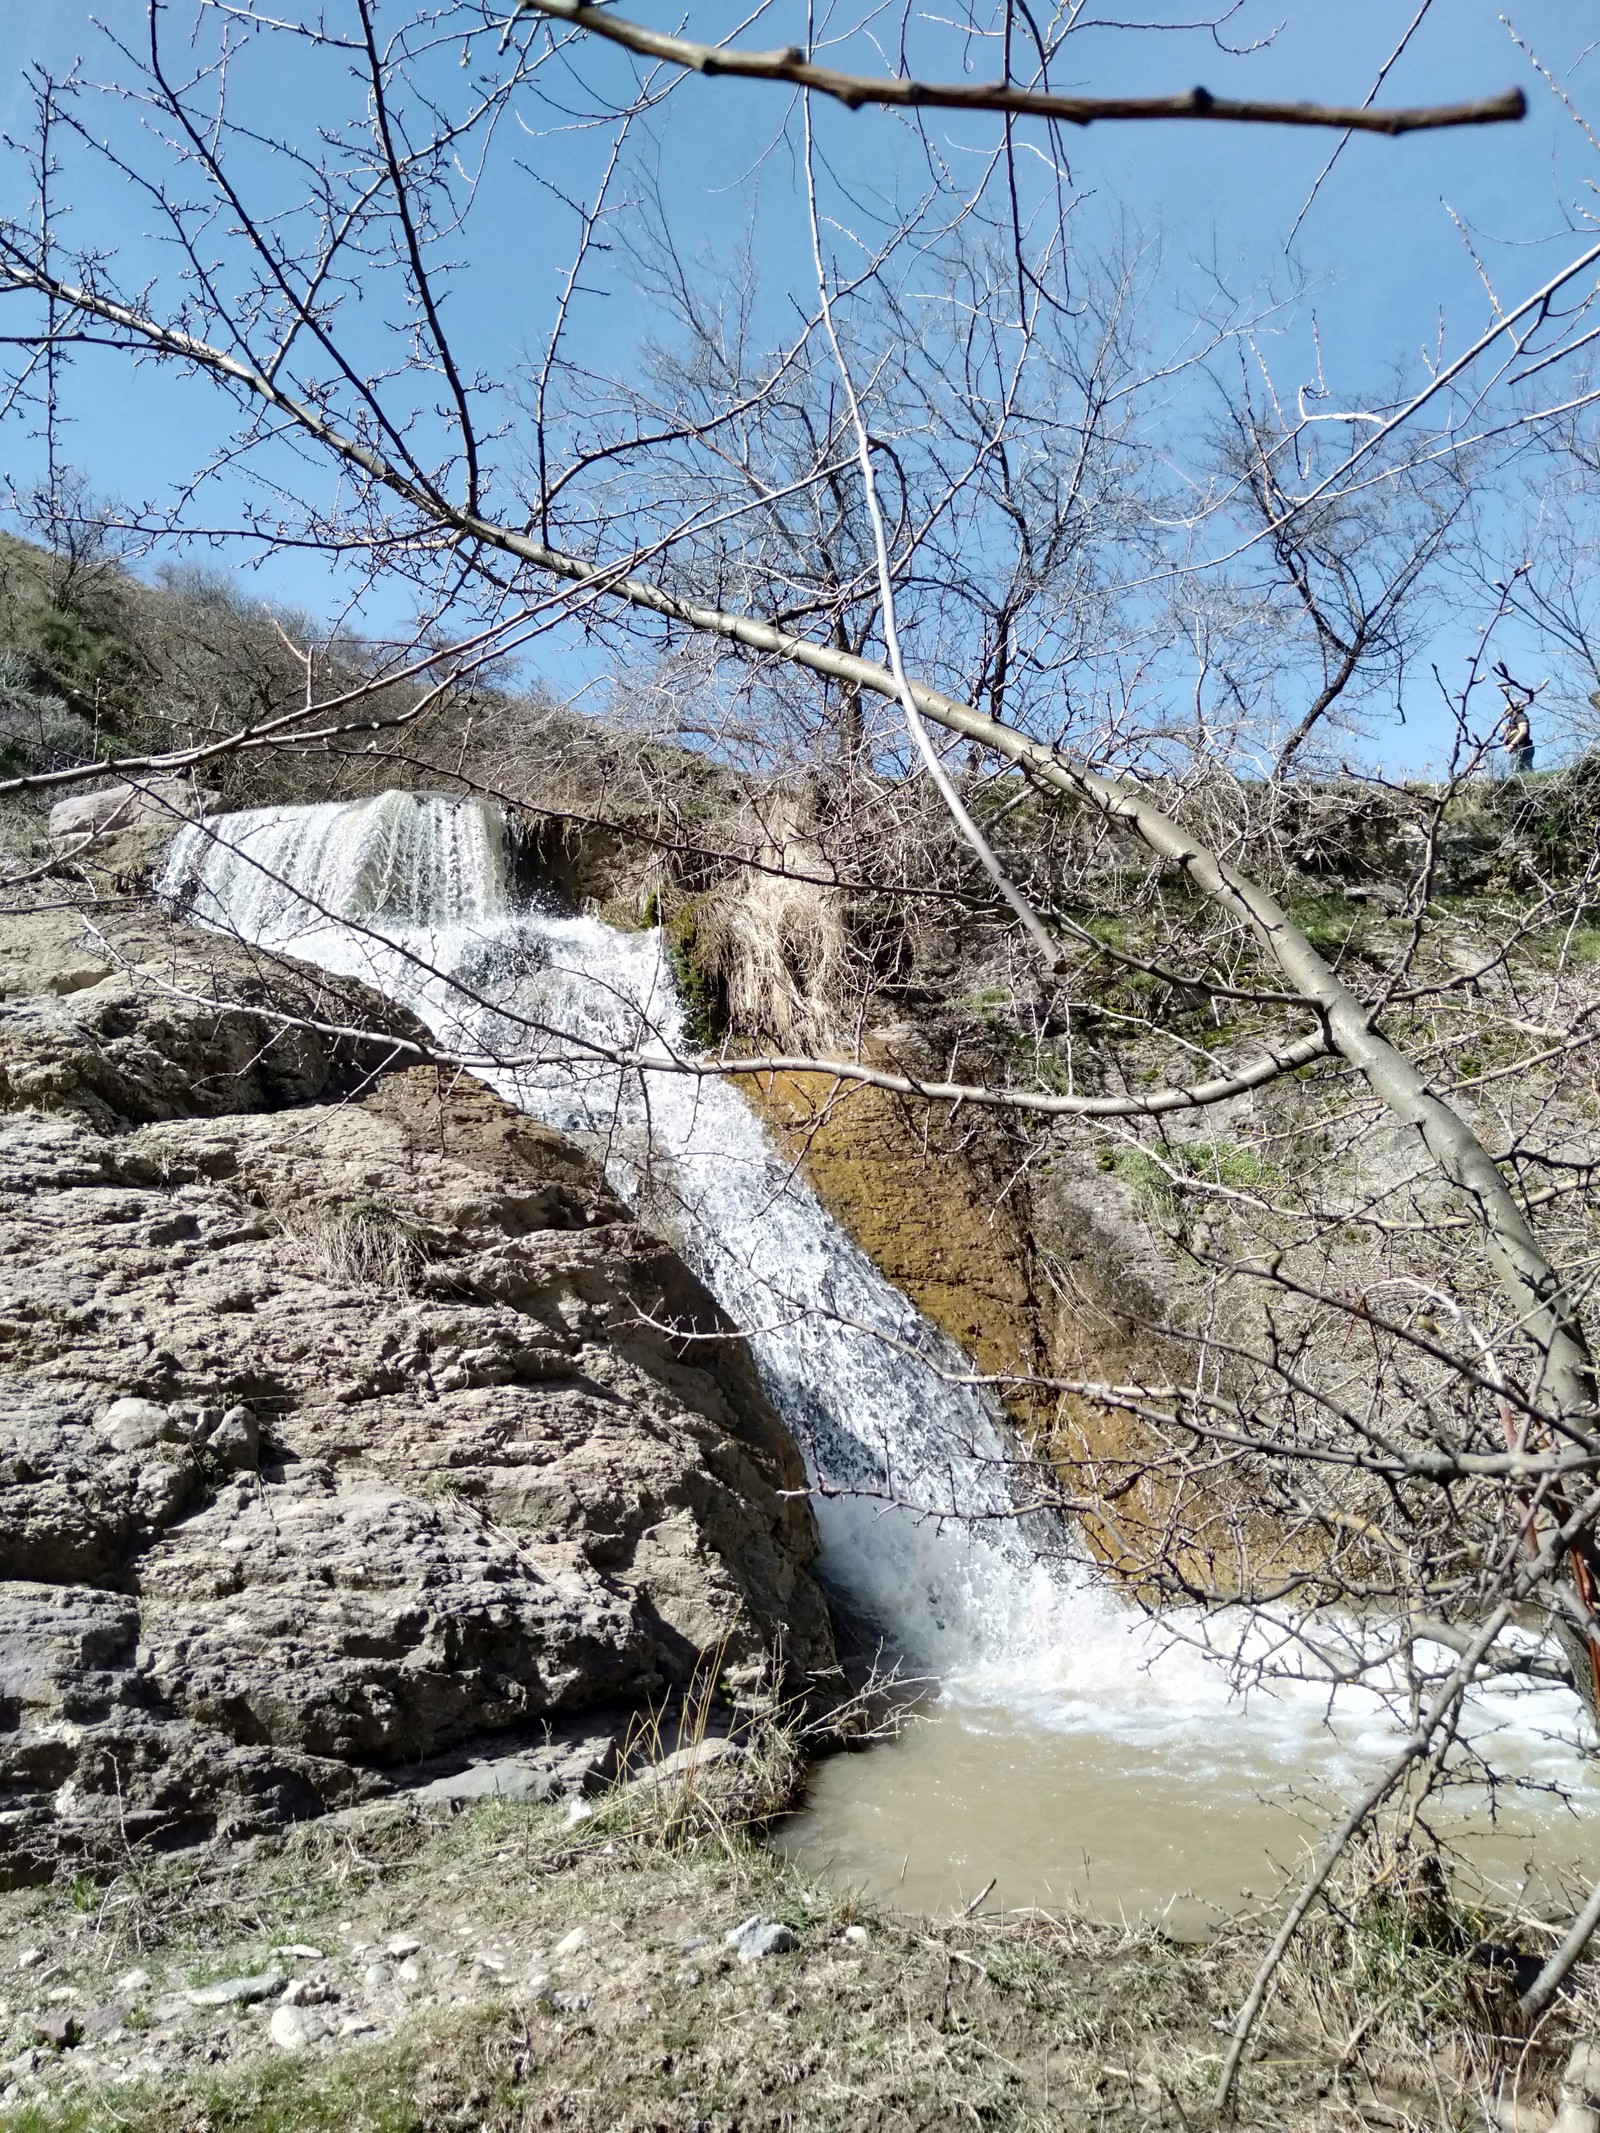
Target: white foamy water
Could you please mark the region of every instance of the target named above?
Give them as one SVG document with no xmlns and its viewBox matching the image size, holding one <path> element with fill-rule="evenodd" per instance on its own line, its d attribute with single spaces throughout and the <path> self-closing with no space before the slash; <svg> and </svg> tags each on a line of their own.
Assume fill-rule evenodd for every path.
<svg viewBox="0 0 1600 2133">
<path fill-rule="evenodd" d="M 1071 1558 L 1066 1535 L 1047 1513 L 1022 1511 L 1035 1489 L 986 1393 L 958 1381 L 969 1365 L 847 1237 L 775 1149 L 739 1091 L 726 1080 L 616 1064 L 617 1055 L 692 1058 L 658 935 L 514 905 L 501 815 L 483 802 L 393 792 L 363 802 L 243 812 L 181 830 L 164 873 L 162 891 L 194 921 L 362 980 L 416 1013 L 442 1045 L 532 1116 L 600 1139 L 613 1187 L 673 1236 L 731 1319 L 746 1330 L 766 1388 L 804 1453 L 813 1487 L 825 1578 L 911 1671 L 937 1676 L 946 1703 L 968 1706 L 980 1730 L 996 1711 L 1037 1740 L 1104 1740 L 1175 1786 L 1248 1795 L 1306 1771 L 1337 1778 L 1398 1736 L 1377 1696 L 1346 1694 L 1330 1732 L 1324 1689 L 1294 1682 L 1240 1700 L 1218 1662 L 1154 1629 Z M 1516 1763 L 1570 1778 L 1577 1703 L 1561 1693 L 1505 1690 L 1478 1698 L 1471 1727 L 1516 1737 Z"/>
</svg>

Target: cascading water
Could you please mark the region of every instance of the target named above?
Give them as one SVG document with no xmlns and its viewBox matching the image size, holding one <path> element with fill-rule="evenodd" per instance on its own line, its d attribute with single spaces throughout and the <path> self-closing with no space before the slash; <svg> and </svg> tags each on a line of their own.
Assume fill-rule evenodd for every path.
<svg viewBox="0 0 1600 2133">
<path fill-rule="evenodd" d="M 1170 1646 L 1069 1560 L 1059 1527 L 1018 1507 L 1028 1485 L 989 1398 L 963 1379 L 967 1363 L 875 1269 L 774 1151 L 740 1092 L 725 1079 L 617 1063 L 635 1056 L 690 1058 L 658 933 L 621 934 L 594 921 L 515 906 L 502 815 L 489 804 L 428 794 L 388 793 L 364 801 L 243 812 L 181 829 L 163 875 L 162 892 L 193 921 L 361 980 L 415 1012 L 441 1044 L 521 1108 L 552 1125 L 600 1137 L 613 1187 L 667 1228 L 733 1321 L 746 1330 L 766 1388 L 800 1444 L 814 1484 L 823 1576 L 910 1669 L 938 1676 L 943 1698 L 994 1714 L 990 1736 L 1027 1734 L 1026 1759 L 1038 1761 L 1036 1734 L 1108 1745 L 1120 1798 L 1129 1772 L 1161 1771 L 1199 1802 L 1209 1787 L 1242 1796 L 1364 1756 L 1393 1735 L 1377 1701 L 1360 1704 L 1338 1740 L 1324 1731 L 1325 1693 L 1308 1687 L 1240 1704 L 1220 1668 L 1187 1645 Z M 1481 1725 L 1523 1724 L 1509 1696 L 1484 1696 L 1474 1718 Z"/>
<path fill-rule="evenodd" d="M 164 876 L 164 892 L 198 921 L 357 977 L 408 1006 L 522 1109 L 564 1129 L 605 1135 L 608 1175 L 625 1197 L 665 1220 L 721 1305 L 749 1334 L 765 1384 L 804 1452 L 815 1484 L 825 1574 L 872 1618 L 904 1662 L 942 1674 L 1029 1662 L 1060 1629 L 1059 1608 L 1080 1590 L 1049 1564 L 1039 1518 L 1017 1528 L 1010 1448 L 984 1395 L 956 1381 L 969 1367 L 852 1243 L 774 1153 L 744 1099 L 727 1081 L 615 1067 L 608 1055 L 639 1049 L 684 1054 L 680 1013 L 656 933 L 622 934 L 593 921 L 513 909 L 499 812 L 479 802 L 393 792 L 363 802 L 247 812 L 181 831 Z"/>
</svg>

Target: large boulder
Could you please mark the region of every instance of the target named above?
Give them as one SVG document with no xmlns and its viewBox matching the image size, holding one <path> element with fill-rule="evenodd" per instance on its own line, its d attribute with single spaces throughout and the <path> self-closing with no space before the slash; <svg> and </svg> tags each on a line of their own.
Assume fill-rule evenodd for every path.
<svg viewBox="0 0 1600 2133">
<path fill-rule="evenodd" d="M 144 820 L 175 826 L 178 821 L 213 812 L 221 803 L 221 795 L 180 776 L 154 776 L 141 779 L 118 780 L 93 791 L 75 793 L 52 806 L 49 821 L 50 836 L 58 845 L 73 846 L 90 837 L 122 830 Z"/>
<path fill-rule="evenodd" d="M 535 1749 L 546 1735 L 625 1729 L 629 1714 L 715 1676 L 735 1706 L 826 1682 L 835 1664 L 799 1457 L 734 1339 L 710 1299 L 673 1252 L 633 1223 L 577 1144 L 516 1114 L 479 1086 L 418 1069 L 379 1074 L 348 1095 L 351 1061 L 315 1030 L 297 1030 L 296 1072 L 261 1070 L 287 1033 L 259 957 L 178 931 L 158 984 L 148 937 L 113 940 L 104 983 L 26 1003 L 8 1018 L 0 1079 L 0 1333 L 7 1405 L 0 1478 L 0 1876 L 18 1881 L 112 1854 L 129 1836 L 166 1842 L 252 1831 L 395 1791 L 468 1757 Z M 184 958 L 204 960 L 209 993 Z"/>
</svg>

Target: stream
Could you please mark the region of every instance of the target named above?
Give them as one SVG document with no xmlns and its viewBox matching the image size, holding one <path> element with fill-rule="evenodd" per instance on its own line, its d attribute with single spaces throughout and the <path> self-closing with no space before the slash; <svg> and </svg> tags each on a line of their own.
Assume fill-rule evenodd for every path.
<svg viewBox="0 0 1600 2133">
<path fill-rule="evenodd" d="M 611 1053 L 691 1054 L 657 932 L 626 933 L 517 899 L 500 812 L 484 802 L 389 792 L 363 801 L 244 811 L 179 831 L 160 888 L 187 919 L 363 981 L 417 1014 L 441 1045 L 529 1115 L 589 1138 L 618 1194 L 669 1235 L 750 1343 L 766 1389 L 799 1444 L 813 1484 L 823 1576 L 839 1604 L 922 1690 L 900 1737 L 826 1762 L 778 1842 L 813 1865 L 918 1911 L 973 1901 L 1085 1905 L 1099 1915 L 1159 1911 L 1183 1932 L 1272 1889 L 1340 1800 L 1400 1736 L 1376 1696 L 1351 1693 L 1329 1723 L 1326 1690 L 1309 1681 L 1237 1698 L 1195 1624 L 1151 1625 L 1074 1559 L 1069 1533 L 1026 1502 L 1028 1480 L 989 1396 L 959 1380 L 969 1365 L 835 1224 L 729 1080 L 614 1064 Z M 1483 1873 L 1533 1887 L 1600 1866 L 1592 1807 L 1600 1792 L 1573 1750 L 1581 1711 L 1564 1690 L 1485 1691 L 1473 1701 L 1470 1730 L 1496 1734 L 1499 1762 L 1572 1791 L 1581 1813 L 1529 1792 L 1491 1829 L 1477 1798 L 1443 1814 Z"/>
</svg>

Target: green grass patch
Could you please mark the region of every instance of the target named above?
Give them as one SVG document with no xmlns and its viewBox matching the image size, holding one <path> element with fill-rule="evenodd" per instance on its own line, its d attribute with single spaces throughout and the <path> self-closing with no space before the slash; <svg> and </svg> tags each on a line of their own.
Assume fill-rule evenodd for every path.
<svg viewBox="0 0 1600 2133">
<path fill-rule="evenodd" d="M 1224 1140 L 1220 1141 L 1178 1141 L 1165 1144 L 1158 1154 L 1136 1147 L 1101 1151 L 1097 1159 L 1100 1168 L 1121 1177 L 1148 1211 L 1168 1223 L 1176 1218 L 1184 1198 L 1183 1186 L 1188 1179 L 1208 1182 L 1241 1192 L 1263 1193 L 1282 1183 L 1282 1173 L 1252 1149 Z"/>
</svg>

